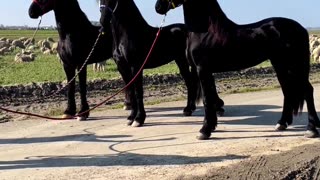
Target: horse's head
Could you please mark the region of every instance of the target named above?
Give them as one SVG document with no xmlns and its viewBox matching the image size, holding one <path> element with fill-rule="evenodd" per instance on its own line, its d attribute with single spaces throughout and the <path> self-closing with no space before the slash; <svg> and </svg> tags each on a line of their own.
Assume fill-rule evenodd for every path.
<svg viewBox="0 0 320 180">
<path fill-rule="evenodd" d="M 180 6 L 186 1 L 188 0 L 157 0 L 155 7 L 156 12 L 160 14 L 166 14 L 169 10 L 174 9 L 179 6 Z"/>
<path fill-rule="evenodd" d="M 100 0 L 100 13 L 101 11 L 100 24 L 104 27 L 108 27 L 112 18 L 113 14 L 117 9 L 118 5 L 118 0 Z"/>
<path fill-rule="evenodd" d="M 30 18 L 31 18 L 35 19 L 54 9 L 55 0 L 33 0 L 33 1 L 29 8 L 29 14 Z"/>
</svg>

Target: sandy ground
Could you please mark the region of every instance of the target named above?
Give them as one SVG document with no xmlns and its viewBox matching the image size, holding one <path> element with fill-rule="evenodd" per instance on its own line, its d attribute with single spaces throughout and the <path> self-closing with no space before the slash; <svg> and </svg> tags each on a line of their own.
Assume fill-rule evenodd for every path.
<svg viewBox="0 0 320 180">
<path fill-rule="evenodd" d="M 281 114 L 283 97 L 280 90 L 235 94 L 222 96 L 226 105 L 226 114 L 219 118 L 219 126 L 210 140 L 200 141 L 196 139 L 203 120 L 203 107 L 199 107 L 192 117 L 182 117 L 182 111 L 185 101 L 164 103 L 146 107 L 147 113 L 147 118 L 145 126 L 140 128 L 125 127 L 127 112 L 122 110 L 107 110 L 99 112 L 92 112 L 90 120 L 83 122 L 70 120 L 64 121 L 48 121 L 41 119 L 31 119 L 20 121 L 14 121 L 0 124 L 0 179 L 49 179 L 123 179 L 209 179 L 271 179 L 284 179 L 297 176 L 300 171 L 294 169 L 308 170 L 309 164 L 314 167 L 312 176 L 305 176 L 318 178 L 319 154 L 316 147 L 320 144 L 320 138 L 308 139 L 304 137 L 306 121 L 306 110 L 298 117 L 294 119 L 294 125 L 289 127 L 288 131 L 278 132 L 274 131 L 274 127 Z M 320 108 L 320 88 L 318 84 L 315 89 L 315 102 L 318 110 Z M 282 168 L 269 170 L 268 166 L 276 168 L 275 164 Z M 301 166 L 296 167 L 300 162 Z"/>
</svg>

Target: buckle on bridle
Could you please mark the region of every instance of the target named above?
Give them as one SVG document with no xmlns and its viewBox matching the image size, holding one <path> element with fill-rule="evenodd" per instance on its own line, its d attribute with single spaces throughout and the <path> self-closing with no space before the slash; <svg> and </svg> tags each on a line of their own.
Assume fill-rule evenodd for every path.
<svg viewBox="0 0 320 180">
<path fill-rule="evenodd" d="M 101 10 L 101 9 L 108 8 L 108 10 L 112 12 L 113 13 L 117 10 L 118 6 L 118 0 L 114 9 L 112 9 L 108 6 L 107 6 L 104 4 L 100 4 L 100 12 Z"/>
<path fill-rule="evenodd" d="M 174 9 L 177 7 L 172 0 L 168 0 L 169 4 L 171 4 L 173 10 Z"/>
</svg>

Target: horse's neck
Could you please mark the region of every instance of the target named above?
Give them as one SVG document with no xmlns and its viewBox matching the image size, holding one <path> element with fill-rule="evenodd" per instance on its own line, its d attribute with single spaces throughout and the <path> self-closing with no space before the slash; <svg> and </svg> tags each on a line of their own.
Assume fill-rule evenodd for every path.
<svg viewBox="0 0 320 180">
<path fill-rule="evenodd" d="M 229 19 L 227 17 L 216 0 L 204 0 L 200 2 L 195 0 L 190 0 L 185 3 L 183 7 L 184 7 L 184 12 L 185 22 L 190 31 L 198 32 L 202 32 L 213 31 L 216 33 L 220 32 L 221 28 L 225 30 L 225 28 L 231 28 L 235 26 L 236 24 Z"/>
<path fill-rule="evenodd" d="M 77 4 L 71 4 L 71 0 L 70 3 L 64 3 L 63 5 L 59 6 L 57 4 L 57 6 L 54 10 L 57 27 L 57 28 L 60 38 L 64 39 L 67 36 L 71 34 L 75 36 L 82 33 L 78 32 L 89 31 L 93 28 L 93 26 L 85 15 L 80 8 L 79 3 L 75 2 Z"/>
<path fill-rule="evenodd" d="M 141 29 L 145 30 L 152 27 L 148 25 L 148 24 L 143 17 L 135 4 L 133 0 L 126 0 L 122 1 L 119 1 L 118 8 L 115 10 L 114 15 L 112 22 L 117 31 L 119 28 L 123 31 L 134 31 L 136 32 L 141 30 Z"/>
</svg>

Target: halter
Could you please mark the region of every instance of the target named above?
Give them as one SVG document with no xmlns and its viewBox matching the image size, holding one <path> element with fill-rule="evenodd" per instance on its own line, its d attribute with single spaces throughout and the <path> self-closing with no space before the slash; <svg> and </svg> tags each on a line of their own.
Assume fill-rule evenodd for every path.
<svg viewBox="0 0 320 180">
<path fill-rule="evenodd" d="M 54 1 L 55 0 L 48 0 L 47 3 L 40 3 L 39 0 L 33 0 L 33 2 L 39 6 L 42 11 L 43 15 L 44 14 L 50 11 L 49 6 L 52 5 L 53 5 Z"/>
<path fill-rule="evenodd" d="M 177 7 L 173 1 L 174 0 L 167 0 L 169 3 L 169 7 L 171 3 L 172 9 L 175 9 Z"/>
<path fill-rule="evenodd" d="M 109 8 L 107 9 L 113 13 L 111 14 L 115 13 L 118 7 L 118 1 L 116 1 L 116 5 L 115 5 L 114 9 L 112 9 L 108 6 L 107 6 L 104 4 L 100 4 L 100 0 L 99 2 L 100 6 L 100 10 L 105 8 Z"/>
</svg>

